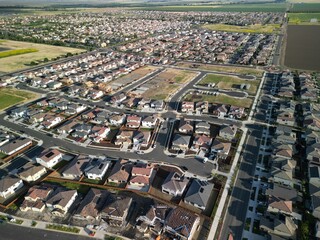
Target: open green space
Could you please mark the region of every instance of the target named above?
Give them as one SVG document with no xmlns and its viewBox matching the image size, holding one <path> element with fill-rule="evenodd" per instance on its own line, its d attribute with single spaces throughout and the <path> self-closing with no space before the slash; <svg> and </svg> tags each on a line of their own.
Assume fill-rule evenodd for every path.
<svg viewBox="0 0 320 240">
<path fill-rule="evenodd" d="M 230 73 L 234 73 L 246 75 L 252 75 L 257 77 L 261 77 L 263 73 L 263 70 L 245 67 L 230 66 L 220 65 L 201 64 L 195 63 L 197 64 L 185 62 L 180 62 L 176 64 L 176 66 L 186 68 L 198 69 L 205 70 L 221 72 Z"/>
<path fill-rule="evenodd" d="M 212 74 L 208 74 L 197 84 L 202 85 L 206 85 L 211 83 L 215 83 L 219 89 L 231 90 L 234 89 L 239 90 L 241 84 L 250 84 L 250 88 L 246 90 L 243 90 L 249 93 L 254 94 L 256 93 L 258 87 L 259 81 L 253 80 L 245 80 L 237 77 L 224 75 Z"/>
<path fill-rule="evenodd" d="M 267 34 L 275 33 L 279 32 L 280 28 L 280 24 L 268 24 L 264 25 L 260 24 L 251 25 L 243 26 L 239 26 L 223 24 L 210 24 L 206 25 L 203 25 L 204 28 L 211 30 L 219 31 L 232 32 L 254 33 L 269 33 Z"/>
<path fill-rule="evenodd" d="M 24 99 L 24 98 L 16 96 L 3 93 L 2 94 L 0 90 L 0 110 L 5 109 L 11 106 L 23 101 Z"/>
<path fill-rule="evenodd" d="M 320 13 L 289 13 L 289 24 L 320 24 Z M 318 22 L 316 23 L 310 23 L 311 19 L 317 19 Z"/>
<path fill-rule="evenodd" d="M 286 8 L 286 3 L 259 3 L 255 4 L 232 4 L 210 5 L 198 5 L 176 6 L 152 6 L 140 7 L 130 8 L 133 9 L 150 10 L 163 11 L 204 11 L 209 12 L 207 11 L 222 12 L 284 12 Z"/>
<path fill-rule="evenodd" d="M 187 94 L 184 99 L 184 101 L 207 101 L 210 103 L 223 104 L 241 107 L 248 108 L 250 108 L 252 103 L 252 99 L 249 98 L 239 99 L 228 96 L 224 94 L 216 95 L 217 96 L 211 95 L 197 95 Z"/>
<path fill-rule="evenodd" d="M 290 10 L 290 12 L 297 13 L 313 13 L 320 12 L 320 3 L 318 2 L 314 3 L 297 3 L 293 4 L 293 6 Z"/>
<path fill-rule="evenodd" d="M 38 50 L 33 48 L 29 48 L 25 49 L 18 49 L 6 51 L 0 52 L 0 58 L 4 58 L 12 56 L 20 55 L 29 53 L 38 52 Z"/>
<path fill-rule="evenodd" d="M 37 94 L 25 91 L 13 89 L 14 88 L 0 88 L 0 110 L 2 110 L 21 102 L 31 100 L 37 97 Z"/>
</svg>

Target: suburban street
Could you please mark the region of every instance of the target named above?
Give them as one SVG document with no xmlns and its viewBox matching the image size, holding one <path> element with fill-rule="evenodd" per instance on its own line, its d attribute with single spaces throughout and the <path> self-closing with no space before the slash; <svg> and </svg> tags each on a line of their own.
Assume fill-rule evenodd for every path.
<svg viewBox="0 0 320 240">
<path fill-rule="evenodd" d="M 39 240 L 55 240 L 59 239 L 64 240 L 83 240 L 96 239 L 91 237 L 87 237 L 71 234 L 67 234 L 53 231 L 49 231 L 37 229 L 34 229 L 11 224 L 7 224 L 5 225 L 0 225 L 1 239 L 8 240 L 26 239 Z"/>
<path fill-rule="evenodd" d="M 223 221 L 223 227 L 220 233 L 220 240 L 227 240 L 229 233 L 233 234 L 234 239 L 238 240 L 242 240 L 242 233 L 244 225 L 247 209 L 248 204 L 250 196 L 251 182 L 259 150 L 260 140 L 262 133 L 262 128 L 258 125 L 252 125 L 247 127 L 251 133 L 248 134 L 246 143 L 243 152 L 239 169 L 238 174 L 235 181 L 230 198 L 229 203 L 225 217 Z"/>
</svg>

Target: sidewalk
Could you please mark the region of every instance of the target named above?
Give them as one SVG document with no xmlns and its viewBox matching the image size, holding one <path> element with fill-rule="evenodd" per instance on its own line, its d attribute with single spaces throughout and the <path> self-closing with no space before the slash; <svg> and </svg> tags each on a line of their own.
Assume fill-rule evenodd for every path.
<svg viewBox="0 0 320 240">
<path fill-rule="evenodd" d="M 23 220 L 22 224 L 12 223 L 8 222 L 8 224 L 13 224 L 24 227 L 50 231 L 59 232 L 67 234 L 80 235 L 86 237 L 90 237 L 94 239 L 105 239 L 105 235 L 108 234 L 106 235 L 117 237 L 117 235 L 101 230 L 90 229 L 90 230 L 95 232 L 95 236 L 89 236 L 88 232 L 86 231 L 84 227 L 72 226 L 71 225 L 59 224 L 51 222 L 47 222 L 34 220 L 26 219 L 18 217 L 8 214 L 1 212 L 0 216 L 1 215 L 7 216 L 7 217 L 16 219 L 17 220 Z M 45 227 L 49 224 L 52 224 L 67 227 L 75 227 L 79 229 L 79 233 L 75 233 L 63 231 L 60 231 L 52 229 L 48 229 Z M 122 236 L 119 236 L 123 239 L 128 240 L 131 240 L 127 238 Z M 32 226 L 33 223 L 36 223 L 36 226 Z"/>
</svg>

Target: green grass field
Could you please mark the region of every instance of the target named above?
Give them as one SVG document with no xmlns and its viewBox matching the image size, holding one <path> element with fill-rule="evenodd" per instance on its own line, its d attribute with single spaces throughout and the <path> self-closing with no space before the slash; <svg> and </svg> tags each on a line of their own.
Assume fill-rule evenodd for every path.
<svg viewBox="0 0 320 240">
<path fill-rule="evenodd" d="M 286 4 L 284 3 L 267 3 L 263 4 L 232 4 L 210 5 L 201 5 L 179 6 L 158 6 L 150 7 L 152 6 L 144 7 L 140 7 L 130 8 L 133 9 L 145 10 L 168 11 L 200 11 L 227 12 L 284 12 L 286 8 Z"/>
<path fill-rule="evenodd" d="M 320 13 L 289 13 L 289 24 L 319 24 L 320 22 Z M 310 23 L 310 20 L 316 18 L 318 21 L 318 23 Z"/>
<path fill-rule="evenodd" d="M 263 73 L 263 70 L 256 69 L 252 68 L 241 67 L 233 66 L 215 65 L 205 64 L 199 64 L 197 63 L 195 68 L 194 64 L 186 62 L 178 62 L 176 65 L 176 66 L 186 68 L 199 69 L 213 71 L 229 73 L 234 73 L 246 75 L 252 75 L 257 77 L 261 77 Z"/>
<path fill-rule="evenodd" d="M 316 3 L 297 3 L 293 4 L 293 6 L 290 10 L 290 12 L 295 13 L 315 13 L 320 12 L 320 3 L 318 2 Z"/>
<path fill-rule="evenodd" d="M 271 24 L 263 25 L 259 24 L 244 26 L 239 26 L 223 24 L 210 24 L 208 25 L 203 25 L 204 28 L 211 30 L 219 31 L 234 32 L 253 33 L 270 33 L 268 34 L 279 32 L 280 28 L 280 25 L 278 24 Z"/>
<path fill-rule="evenodd" d="M 7 94 L 4 94 L 0 92 L 0 110 L 5 109 L 11 106 L 23 101 L 24 99 L 25 98 L 20 97 Z"/>
<path fill-rule="evenodd" d="M 249 83 L 251 87 L 247 90 L 245 90 L 245 91 L 251 94 L 255 94 L 257 90 L 259 82 L 260 81 L 249 81 L 236 77 L 229 76 L 225 75 L 209 74 L 197 84 L 202 85 L 206 85 L 210 83 L 215 83 L 219 89 L 223 89 L 228 90 L 235 89 L 239 90 L 239 88 L 237 88 L 239 85 Z"/>
<path fill-rule="evenodd" d="M 29 53 L 38 52 L 38 50 L 34 48 L 29 48 L 25 49 L 18 49 L 6 51 L 0 52 L 0 58 L 3 58 L 13 56 L 25 54 Z"/>
<path fill-rule="evenodd" d="M 223 104 L 230 105 L 247 108 L 250 108 L 252 103 L 252 99 L 248 98 L 243 99 L 239 99 L 235 98 L 222 94 L 216 96 L 210 95 L 197 95 L 197 97 L 200 97 L 195 99 L 194 100 L 193 95 L 189 94 L 185 96 L 184 101 L 207 101 L 210 103 Z"/>
<path fill-rule="evenodd" d="M 36 98 L 37 94 L 36 94 L 29 92 L 19 90 L 8 88 L 0 88 L 0 110 L 2 110 L 19 103 Z"/>
</svg>

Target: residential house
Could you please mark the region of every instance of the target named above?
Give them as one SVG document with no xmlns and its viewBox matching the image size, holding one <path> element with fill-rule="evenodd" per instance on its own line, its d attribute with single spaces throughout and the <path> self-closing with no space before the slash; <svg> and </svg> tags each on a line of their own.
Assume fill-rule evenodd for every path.
<svg viewBox="0 0 320 240">
<path fill-rule="evenodd" d="M 118 161 L 117 161 L 112 169 L 110 174 L 108 178 L 108 182 L 119 184 L 122 183 L 127 183 L 129 179 L 130 174 L 132 169 L 132 165 L 129 161 L 125 160 L 120 160 Z"/>
<path fill-rule="evenodd" d="M 223 142 L 219 140 L 216 137 L 213 142 L 211 148 L 211 153 L 216 154 L 221 158 L 223 158 L 225 159 L 228 155 L 230 151 L 231 147 L 231 143 L 227 142 Z"/>
<path fill-rule="evenodd" d="M 15 118 L 19 118 L 26 117 L 28 115 L 28 111 L 29 111 L 27 107 L 21 107 L 11 110 L 10 116 Z"/>
<path fill-rule="evenodd" d="M 157 120 L 158 120 L 157 116 L 153 115 L 152 116 L 148 116 L 143 119 L 141 123 L 142 128 L 147 128 L 151 129 L 155 128 L 156 124 L 157 124 Z"/>
<path fill-rule="evenodd" d="M 24 198 L 24 200 L 20 206 L 20 210 L 24 212 L 31 211 L 38 212 L 42 212 L 45 208 L 45 204 L 44 202 L 49 196 L 53 191 L 54 190 L 50 187 L 42 185 L 38 186 L 37 185 L 32 187 L 28 190 L 28 192 Z"/>
<path fill-rule="evenodd" d="M 109 120 L 110 124 L 116 126 L 121 126 L 123 123 L 124 125 L 124 123 L 126 119 L 126 115 L 124 114 L 115 114 L 111 116 L 110 115 Z"/>
<path fill-rule="evenodd" d="M 182 102 L 181 111 L 181 112 L 186 113 L 193 113 L 195 110 L 195 106 L 194 102 Z"/>
<path fill-rule="evenodd" d="M 46 168 L 43 166 L 36 166 L 34 165 L 30 162 L 29 162 L 25 165 L 24 165 L 22 169 L 18 172 L 18 176 L 23 180 L 27 182 L 32 182 L 36 181 L 41 178 L 41 177 L 47 173 Z"/>
<path fill-rule="evenodd" d="M 78 155 L 70 162 L 62 173 L 62 175 L 64 178 L 76 180 L 80 179 L 83 175 L 87 165 L 91 160 L 91 159 L 89 156 L 85 155 Z"/>
<path fill-rule="evenodd" d="M 190 149 L 191 150 L 198 152 L 200 150 L 206 152 L 208 152 L 210 148 L 210 146 L 212 142 L 212 138 L 209 137 L 205 135 L 196 135 L 194 139 L 193 144 Z"/>
<path fill-rule="evenodd" d="M 129 180 L 129 185 L 127 185 L 127 188 L 140 189 L 138 190 L 144 191 L 148 191 L 149 188 L 153 180 L 155 173 L 155 172 L 154 168 L 147 165 L 144 165 L 140 166 L 135 166 L 132 168 L 130 182 Z"/>
<path fill-rule="evenodd" d="M 179 129 L 177 130 L 181 133 L 188 134 L 192 134 L 194 131 L 194 123 L 192 121 L 188 121 L 180 120 Z"/>
<path fill-rule="evenodd" d="M 92 188 L 90 188 L 90 189 L 86 195 L 81 202 L 74 215 L 75 218 L 79 218 L 89 220 L 96 220 L 100 219 L 100 212 L 104 206 L 107 199 L 110 195 L 109 191 Z"/>
<path fill-rule="evenodd" d="M 223 138 L 224 139 L 231 141 L 235 138 L 237 131 L 237 126 L 233 125 L 224 125 L 222 126 L 221 127 L 219 132 L 219 136 Z"/>
<path fill-rule="evenodd" d="M 185 202 L 196 207 L 200 209 L 205 210 L 212 192 L 214 185 L 207 182 L 204 182 L 194 178 L 184 198 L 184 202 Z"/>
<path fill-rule="evenodd" d="M 141 131 L 137 130 L 139 131 L 135 131 L 133 135 L 133 145 L 136 146 L 146 147 L 148 146 L 151 135 L 150 131 Z"/>
<path fill-rule="evenodd" d="M 127 220 L 127 216 L 130 210 L 132 203 L 132 198 L 118 195 L 113 195 L 112 193 L 107 199 L 102 210 L 101 211 L 101 216 L 102 220 L 108 223 L 109 225 L 114 226 L 123 226 L 125 225 Z"/>
<path fill-rule="evenodd" d="M 55 149 L 45 149 L 36 159 L 37 163 L 41 164 L 43 166 L 50 169 L 52 168 L 58 163 L 62 160 L 62 154 L 59 150 Z"/>
<path fill-rule="evenodd" d="M 101 158 L 93 158 L 86 166 L 84 172 L 86 177 L 90 179 L 101 180 L 102 180 L 111 162 L 106 157 L 105 159 Z"/>
<path fill-rule="evenodd" d="M 260 229 L 270 234 L 274 234 L 278 236 L 283 237 L 287 239 L 296 239 L 296 235 L 297 225 L 296 225 L 291 217 L 287 216 L 280 215 L 279 217 L 274 217 L 274 219 L 270 220 L 270 218 L 262 217 L 260 221 Z"/>
<path fill-rule="evenodd" d="M 201 122 L 203 121 L 196 123 L 195 133 L 198 134 L 206 134 L 204 135 L 210 136 L 211 132 L 210 131 L 210 124 L 206 122 Z"/>
<path fill-rule="evenodd" d="M 0 197 L 7 198 L 11 196 L 24 186 L 23 181 L 19 178 L 14 177 L 10 176 L 3 177 L 5 178 L 0 179 Z"/>
<path fill-rule="evenodd" d="M 162 185 L 162 192 L 176 197 L 178 196 L 182 196 L 189 182 L 189 179 L 182 175 L 176 172 L 170 172 L 166 178 Z"/>
<path fill-rule="evenodd" d="M 69 210 L 72 205 L 75 201 L 78 195 L 76 190 L 67 190 L 57 189 L 53 194 L 46 202 L 46 206 L 50 209 L 52 214 L 56 216 L 62 217 L 66 216 L 65 215 Z"/>
<path fill-rule="evenodd" d="M 170 147 L 174 150 L 181 151 L 186 151 L 190 148 L 189 147 L 191 136 L 187 135 L 175 134 L 175 135 L 172 141 L 172 147 Z"/>
<path fill-rule="evenodd" d="M 215 106 L 213 110 L 213 115 L 219 118 L 223 118 L 227 116 L 228 110 L 226 106 L 222 104 L 219 104 Z"/>
<path fill-rule="evenodd" d="M 133 131 L 130 131 L 120 130 L 117 136 L 116 137 L 115 145 L 119 145 L 123 147 L 128 147 L 132 145 Z"/>
<path fill-rule="evenodd" d="M 165 221 L 165 231 L 178 237 L 184 240 L 191 240 L 198 226 L 200 219 L 197 215 L 188 211 L 178 207 L 172 210 L 171 211 L 168 215 Z"/>
<path fill-rule="evenodd" d="M 20 138 L 12 140 L 5 144 L 0 147 L 0 152 L 5 153 L 3 154 L 9 155 L 9 156 L 14 154 L 22 150 L 27 147 L 32 145 L 32 140 L 27 138 Z"/>
<path fill-rule="evenodd" d="M 128 128 L 133 128 L 135 129 L 140 127 L 141 121 L 141 117 L 135 115 L 131 115 L 127 117 L 127 121 L 126 126 Z"/>
</svg>

